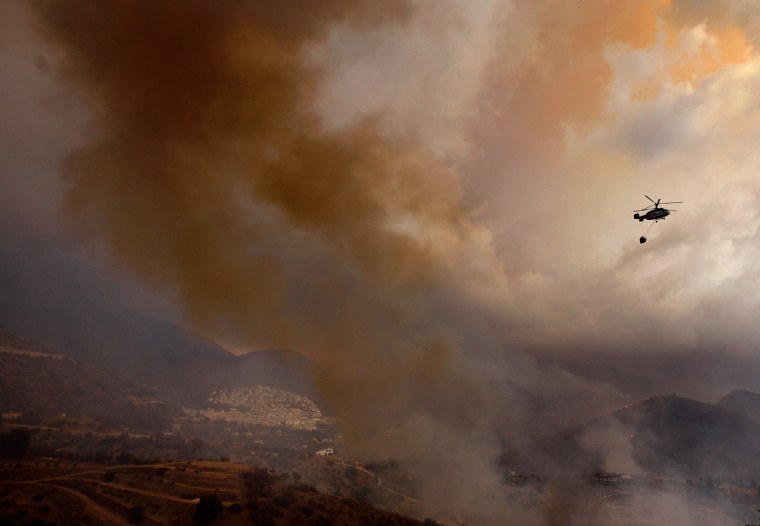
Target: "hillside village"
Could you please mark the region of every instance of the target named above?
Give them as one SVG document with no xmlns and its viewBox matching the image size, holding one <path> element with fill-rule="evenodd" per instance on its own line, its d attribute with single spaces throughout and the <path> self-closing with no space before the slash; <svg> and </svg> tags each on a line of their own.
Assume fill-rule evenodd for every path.
<svg viewBox="0 0 760 526">
<path fill-rule="evenodd" d="M 322 413 L 316 404 L 307 397 L 293 393 L 262 385 L 232 389 L 223 389 L 212 392 L 208 400 L 212 407 L 197 409 L 183 407 L 184 414 L 189 417 L 202 417 L 214 421 L 220 421 L 245 425 L 275 427 L 288 427 L 301 430 L 316 430 L 318 425 L 323 422 Z"/>
<path fill-rule="evenodd" d="M 416 505 L 419 494 L 415 472 L 394 459 L 359 459 L 343 456 L 346 449 L 336 416 L 323 414 L 314 399 L 282 387 L 265 386 L 261 380 L 242 386 L 233 379 L 225 386 L 209 389 L 178 370 L 175 379 L 190 378 L 186 384 L 154 385 L 123 379 L 68 356 L 45 352 L 42 347 L 20 348 L 8 343 L 0 347 L 0 402 L 5 440 L 26 436 L 26 453 L 4 466 L 16 475 L 39 464 L 54 469 L 68 463 L 95 463 L 101 469 L 165 463 L 215 459 L 273 470 L 281 480 L 310 485 L 324 493 L 371 503 L 378 507 L 422 518 Z M 652 464 L 646 475 L 627 475 L 596 470 L 594 477 L 580 477 L 573 483 L 610 503 L 604 513 L 628 513 L 633 520 L 648 516 L 649 511 L 627 501 L 625 494 L 657 494 L 664 491 L 697 499 L 715 512 L 705 513 L 700 526 L 719 524 L 711 520 L 728 516 L 746 522 L 753 521 L 758 488 L 754 480 L 754 433 L 731 433 L 732 429 L 756 429 L 751 425 L 760 419 L 760 395 L 737 390 L 715 405 L 673 396 L 651 398 L 607 416 L 630 428 L 631 437 L 655 436 L 656 442 L 632 441 L 635 450 L 651 454 L 673 442 L 672 450 L 684 452 L 683 440 L 701 436 L 700 443 L 714 445 L 708 456 L 695 450 L 694 455 L 659 453 L 659 458 L 680 459 L 685 470 L 697 460 L 703 469 L 708 458 L 724 458 L 720 444 L 741 455 L 742 465 L 721 473 L 715 468 L 686 477 L 663 472 L 661 464 Z M 564 478 L 524 464 L 523 454 L 501 459 L 504 476 L 504 503 L 537 502 Z M 545 459 L 555 450 L 561 458 L 571 451 L 582 425 L 537 442 Z M 184 386 L 192 386 L 199 397 L 182 397 Z M 708 441 L 708 437 L 719 436 L 721 443 Z M 580 449 L 569 457 L 581 459 Z M 139 484 L 152 487 L 148 478 Z M 558 459 L 550 467 L 563 467 Z"/>
</svg>

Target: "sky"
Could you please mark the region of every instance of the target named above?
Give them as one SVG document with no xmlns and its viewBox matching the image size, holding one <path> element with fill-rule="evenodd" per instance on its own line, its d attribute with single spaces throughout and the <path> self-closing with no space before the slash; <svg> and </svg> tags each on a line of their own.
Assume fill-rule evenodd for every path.
<svg viewBox="0 0 760 526">
<path fill-rule="evenodd" d="M 363 441 L 380 427 L 396 429 L 404 447 L 425 449 L 429 437 L 448 436 L 438 448 L 469 439 L 477 464 L 504 434 L 531 416 L 530 395 L 558 404 L 553 427 L 640 397 L 673 392 L 712 402 L 736 387 L 760 390 L 758 260 L 760 137 L 760 6 L 750 0 L 491 1 L 291 2 L 129 2 L 106 4 L 2 1 L 0 49 L 0 239 L 1 324 L 34 332 L 61 320 L 74 329 L 79 316 L 108 308 L 177 322 L 238 352 L 273 346 L 294 348 L 334 373 L 363 381 L 364 391 L 348 398 L 323 386 L 352 418 L 350 435 L 366 449 L 393 447 Z M 633 211 L 649 204 L 645 197 L 682 202 L 668 219 L 653 226 L 633 220 Z"/>
</svg>

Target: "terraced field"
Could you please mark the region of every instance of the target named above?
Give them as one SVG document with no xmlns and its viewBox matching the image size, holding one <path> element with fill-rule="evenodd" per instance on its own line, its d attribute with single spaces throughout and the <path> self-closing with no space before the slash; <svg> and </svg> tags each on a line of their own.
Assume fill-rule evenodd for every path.
<svg viewBox="0 0 760 526">
<path fill-rule="evenodd" d="M 81 463 L 45 462 L 0 465 L 0 519 L 20 525 L 67 524 L 118 526 L 138 523 L 148 525 L 172 524 L 177 525 L 194 524 L 193 514 L 201 497 L 214 495 L 221 500 L 223 508 L 218 518 L 219 523 L 232 525 L 247 524 L 247 519 L 241 512 L 241 474 L 248 466 L 227 462 L 194 461 L 145 465 L 111 466 Z"/>
</svg>

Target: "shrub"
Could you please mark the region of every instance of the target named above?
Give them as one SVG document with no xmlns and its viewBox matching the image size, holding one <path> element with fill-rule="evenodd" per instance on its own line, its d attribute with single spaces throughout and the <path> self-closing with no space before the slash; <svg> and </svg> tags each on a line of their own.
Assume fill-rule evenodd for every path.
<svg viewBox="0 0 760 526">
<path fill-rule="evenodd" d="M 289 507 L 292 502 L 292 497 L 290 497 L 286 495 L 279 495 L 273 499 L 274 503 L 278 506 L 282 508 L 286 508 Z"/>
<path fill-rule="evenodd" d="M 145 508 L 140 505 L 135 505 L 130 508 L 129 517 L 129 521 L 136 523 L 140 523 L 145 516 Z"/>
<path fill-rule="evenodd" d="M 217 515 L 222 511 L 223 507 L 221 500 L 216 496 L 204 496 L 200 498 L 195 510 L 193 517 L 194 522 L 201 524 L 209 523 L 216 519 Z"/>
</svg>

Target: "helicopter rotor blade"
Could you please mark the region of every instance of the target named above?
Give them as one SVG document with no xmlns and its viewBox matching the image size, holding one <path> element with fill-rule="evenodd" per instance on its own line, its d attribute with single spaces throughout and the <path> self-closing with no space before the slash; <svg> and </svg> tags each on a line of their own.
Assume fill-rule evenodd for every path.
<svg viewBox="0 0 760 526">
<path fill-rule="evenodd" d="M 683 203 L 680 201 L 676 202 L 664 202 L 659 204 L 672 204 Z"/>
<path fill-rule="evenodd" d="M 652 205 L 650 205 L 650 206 L 639 210 L 635 210 L 632 212 L 639 212 L 647 210 L 652 209 Z"/>
<path fill-rule="evenodd" d="M 656 205 L 655 201 L 651 198 L 648 196 L 646 195 L 644 196 L 654 204 Z"/>
</svg>

